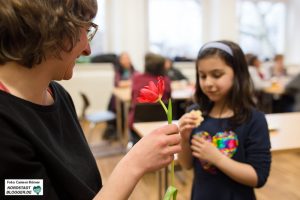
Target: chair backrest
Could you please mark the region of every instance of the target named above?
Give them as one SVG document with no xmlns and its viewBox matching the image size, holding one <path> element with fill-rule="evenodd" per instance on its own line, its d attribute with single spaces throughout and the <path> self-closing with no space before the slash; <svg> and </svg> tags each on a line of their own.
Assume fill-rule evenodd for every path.
<svg viewBox="0 0 300 200">
<path fill-rule="evenodd" d="M 189 80 L 190 81 L 193 83 L 197 82 L 196 81 L 196 74 L 195 65 L 195 61 L 190 61 L 188 62 L 174 62 L 174 67 L 175 67 L 181 71 Z"/>
<path fill-rule="evenodd" d="M 117 55 L 113 53 L 109 53 L 107 54 L 100 54 L 95 56 L 91 58 L 91 62 L 94 63 L 109 63 L 116 64 L 117 59 Z"/>
<path fill-rule="evenodd" d="M 83 102 L 82 111 L 80 117 L 82 119 L 84 119 L 86 115 L 86 111 L 87 109 L 90 105 L 89 99 L 88 98 L 85 93 L 81 92 L 79 93 L 82 98 Z"/>
<path fill-rule="evenodd" d="M 142 122 L 159 121 L 163 121 L 167 120 L 167 117 L 165 112 L 161 105 L 158 103 L 153 104 L 147 103 L 138 103 L 136 106 L 134 116 L 134 122 Z"/>
</svg>

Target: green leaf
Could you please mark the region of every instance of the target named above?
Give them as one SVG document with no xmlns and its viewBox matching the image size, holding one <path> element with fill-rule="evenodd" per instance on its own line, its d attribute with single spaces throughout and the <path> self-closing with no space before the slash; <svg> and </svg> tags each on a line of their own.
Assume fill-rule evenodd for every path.
<svg viewBox="0 0 300 200">
<path fill-rule="evenodd" d="M 167 116 L 168 120 L 168 124 L 171 124 L 172 122 L 172 106 L 171 97 L 168 102 L 168 111 Z"/>
<path fill-rule="evenodd" d="M 177 189 L 175 187 L 171 186 L 169 186 L 164 196 L 163 200 L 173 200 L 171 199 L 176 200 L 177 193 Z"/>
</svg>

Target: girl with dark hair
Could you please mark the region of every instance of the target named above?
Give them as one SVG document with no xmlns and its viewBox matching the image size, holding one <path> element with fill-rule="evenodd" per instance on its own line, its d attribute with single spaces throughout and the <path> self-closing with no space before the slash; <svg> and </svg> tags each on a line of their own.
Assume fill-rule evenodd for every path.
<svg viewBox="0 0 300 200">
<path fill-rule="evenodd" d="M 200 50 L 196 62 L 197 81 L 195 97 L 196 104 L 189 109 L 201 109 L 204 120 L 199 126 L 196 126 L 197 117 L 192 113 L 187 113 L 182 116 L 179 121 L 179 127 L 182 138 L 182 145 L 183 151 L 179 153 L 179 162 L 186 168 L 194 168 L 195 177 L 193 182 L 192 197 L 193 200 L 251 200 L 255 199 L 254 187 L 262 187 L 265 183 L 269 175 L 271 159 L 268 126 L 264 114 L 255 108 L 253 88 L 244 54 L 238 45 L 229 41 L 218 41 L 205 44 Z"/>
</svg>

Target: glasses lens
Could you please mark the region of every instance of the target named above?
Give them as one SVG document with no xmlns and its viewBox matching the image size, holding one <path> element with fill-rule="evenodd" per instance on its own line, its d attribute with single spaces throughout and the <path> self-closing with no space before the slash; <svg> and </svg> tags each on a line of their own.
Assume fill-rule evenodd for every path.
<svg viewBox="0 0 300 200">
<path fill-rule="evenodd" d="M 88 31 L 87 33 L 87 37 L 90 42 L 93 38 L 96 32 L 96 28 L 92 26 L 91 26 Z"/>
</svg>

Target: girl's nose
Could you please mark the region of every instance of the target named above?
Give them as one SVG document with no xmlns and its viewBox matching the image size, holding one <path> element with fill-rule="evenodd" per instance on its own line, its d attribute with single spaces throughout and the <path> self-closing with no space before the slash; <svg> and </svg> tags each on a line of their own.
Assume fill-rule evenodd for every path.
<svg viewBox="0 0 300 200">
<path fill-rule="evenodd" d="M 212 86 L 213 85 L 213 81 L 211 77 L 210 79 L 209 75 L 205 80 L 204 83 L 205 86 Z"/>
</svg>

